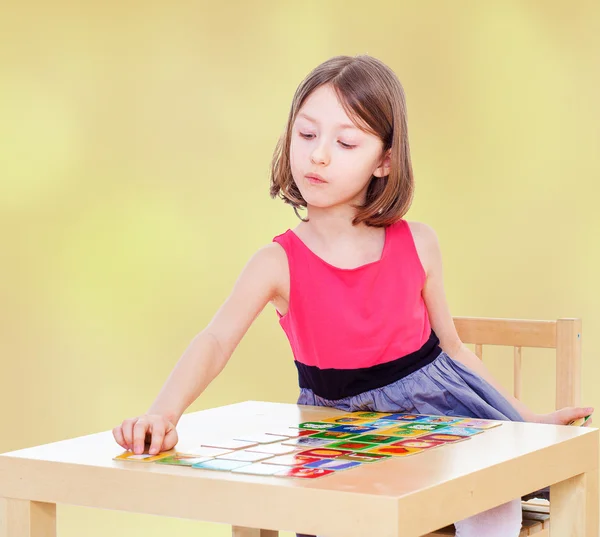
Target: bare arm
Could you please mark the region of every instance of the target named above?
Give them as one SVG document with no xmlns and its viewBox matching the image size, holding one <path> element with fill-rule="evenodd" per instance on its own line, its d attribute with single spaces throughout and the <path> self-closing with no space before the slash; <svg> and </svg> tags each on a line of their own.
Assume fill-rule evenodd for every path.
<svg viewBox="0 0 600 537">
<path fill-rule="evenodd" d="M 142 453 L 147 435 L 151 437 L 151 453 L 169 449 L 177 443 L 176 426 L 182 414 L 220 373 L 226 365 L 233 352 L 253 322 L 264 308 L 279 292 L 282 269 L 287 270 L 287 258 L 279 245 L 271 244 L 262 248 L 250 259 L 237 280 L 231 293 L 207 326 L 195 336 L 175 366 L 149 410 L 145 415 L 125 421 L 112 432 L 120 445 L 137 453 Z"/>
<path fill-rule="evenodd" d="M 538 421 L 539 417 L 524 404 L 507 391 L 493 376 L 481 360 L 463 344 L 458 335 L 446 299 L 443 281 L 443 273 L 441 253 L 436 233 L 431 227 L 421 223 L 411 222 L 410 226 L 418 246 L 419 254 L 427 274 L 427 279 L 424 287 L 423 294 L 432 327 L 440 339 L 440 344 L 444 352 L 454 359 L 462 363 L 475 372 L 500 392 L 522 416 L 525 421 Z"/>
<path fill-rule="evenodd" d="M 198 397 L 218 375 L 222 371 L 231 356 L 224 353 L 218 340 L 213 334 L 205 329 L 195 336 L 175 366 L 147 413 L 161 415 L 176 426 L 182 414 Z"/>
<path fill-rule="evenodd" d="M 276 295 L 278 276 L 281 266 L 281 255 L 279 246 L 269 245 L 256 253 L 249 261 L 240 275 L 230 295 L 219 309 L 209 324 L 192 341 L 180 359 L 148 412 L 154 414 L 162 414 L 176 424 L 187 407 L 194 402 L 197 398 L 225 367 L 235 349 L 253 322 L 271 299 Z"/>
<path fill-rule="evenodd" d="M 522 416 L 525 421 L 553 424 L 568 424 L 573 420 L 590 415 L 594 411 L 593 407 L 566 407 L 547 414 L 536 414 L 510 393 L 498 382 L 480 359 L 462 343 L 458 335 L 446 300 L 443 281 L 441 253 L 437 236 L 432 228 L 422 223 L 410 222 L 411 230 L 415 238 L 415 242 L 427 274 L 427 278 L 423 293 L 433 329 L 439 337 L 442 349 L 452 358 L 464 364 L 483 378 L 500 392 Z M 589 420 L 585 426 L 590 426 L 593 422 Z"/>
</svg>

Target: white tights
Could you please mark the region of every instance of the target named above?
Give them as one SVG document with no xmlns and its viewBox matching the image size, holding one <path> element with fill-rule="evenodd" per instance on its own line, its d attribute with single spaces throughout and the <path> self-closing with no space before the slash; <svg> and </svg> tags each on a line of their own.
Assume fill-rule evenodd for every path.
<svg viewBox="0 0 600 537">
<path fill-rule="evenodd" d="M 522 516 L 521 499 L 519 498 L 455 523 L 456 531 L 456 537 L 518 537 L 521 529 L 522 521 Z"/>
</svg>

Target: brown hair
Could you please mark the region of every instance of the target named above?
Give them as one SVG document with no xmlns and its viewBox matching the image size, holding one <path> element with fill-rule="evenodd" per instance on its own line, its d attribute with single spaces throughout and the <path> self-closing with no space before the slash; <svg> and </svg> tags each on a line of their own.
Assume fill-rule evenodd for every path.
<svg viewBox="0 0 600 537">
<path fill-rule="evenodd" d="M 393 71 L 378 59 L 365 55 L 352 56 L 335 56 L 313 69 L 298 87 L 294 95 L 286 127 L 275 148 L 271 165 L 270 194 L 272 198 L 278 196 L 293 207 L 297 216 L 302 219 L 296 210 L 307 205 L 294 181 L 290 165 L 290 149 L 292 128 L 298 112 L 310 94 L 322 85 L 331 84 L 346 113 L 361 130 L 378 136 L 383 142 L 383 156 L 390 151 L 390 174 L 384 177 L 373 176 L 368 186 L 364 205 L 357 206 L 358 212 L 353 220 L 354 225 L 364 222 L 367 226 L 382 227 L 392 224 L 402 218 L 408 210 L 413 199 L 414 183 L 408 138 L 405 96 L 402 85 Z"/>
</svg>

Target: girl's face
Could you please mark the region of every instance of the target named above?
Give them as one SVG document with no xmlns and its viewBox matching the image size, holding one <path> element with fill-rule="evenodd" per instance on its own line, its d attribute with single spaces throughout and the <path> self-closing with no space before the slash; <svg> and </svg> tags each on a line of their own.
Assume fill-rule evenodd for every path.
<svg viewBox="0 0 600 537">
<path fill-rule="evenodd" d="M 364 202 L 367 188 L 372 175 L 384 176 L 389 174 L 389 157 L 382 167 L 383 143 L 377 136 L 363 131 L 354 125 L 343 109 L 331 85 L 325 85 L 316 89 L 307 99 L 299 111 L 293 126 L 290 150 L 290 162 L 293 178 L 307 205 L 322 208 Z M 309 179 L 310 174 L 318 174 L 324 182 Z"/>
</svg>

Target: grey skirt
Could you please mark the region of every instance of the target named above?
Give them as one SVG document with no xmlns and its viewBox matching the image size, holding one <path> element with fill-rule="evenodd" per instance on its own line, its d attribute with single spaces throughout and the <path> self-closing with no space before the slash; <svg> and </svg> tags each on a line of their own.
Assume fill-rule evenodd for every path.
<svg viewBox="0 0 600 537">
<path fill-rule="evenodd" d="M 519 413 L 499 391 L 476 373 L 460 362 L 452 359 L 445 352 L 441 352 L 433 362 L 391 384 L 356 395 L 336 400 L 328 400 L 317 395 L 307 388 L 301 388 L 297 404 L 330 407 L 346 411 L 401 412 L 474 418 L 509 421 L 525 421 Z M 548 499 L 549 488 L 526 495 L 524 499 L 535 497 Z"/>
</svg>

